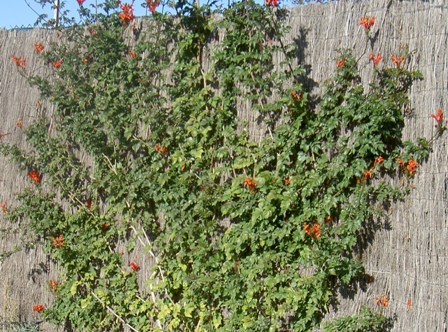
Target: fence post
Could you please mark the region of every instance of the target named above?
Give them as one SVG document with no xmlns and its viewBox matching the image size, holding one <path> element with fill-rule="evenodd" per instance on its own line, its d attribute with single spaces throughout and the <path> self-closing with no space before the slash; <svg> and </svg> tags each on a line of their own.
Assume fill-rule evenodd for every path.
<svg viewBox="0 0 448 332">
<path fill-rule="evenodd" d="M 60 4 L 60 0 L 55 0 L 54 7 L 54 16 L 55 26 L 57 29 L 59 22 L 59 16 Z"/>
</svg>

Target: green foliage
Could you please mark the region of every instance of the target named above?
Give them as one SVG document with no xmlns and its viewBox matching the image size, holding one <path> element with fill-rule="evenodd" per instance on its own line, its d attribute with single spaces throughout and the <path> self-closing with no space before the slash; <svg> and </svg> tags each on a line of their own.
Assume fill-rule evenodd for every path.
<svg viewBox="0 0 448 332">
<path fill-rule="evenodd" d="M 421 75 L 401 67 L 377 69 L 367 91 L 360 81 L 356 60 L 348 51 L 341 51 L 338 68 L 326 88 L 320 107 L 316 109 L 300 79 L 305 71 L 294 64 L 295 48 L 284 43 L 286 13 L 281 9 L 263 7 L 250 0 L 236 3 L 216 17 L 211 5 L 198 6 L 181 1 L 176 4 L 177 16 L 154 13 L 143 32 L 122 21 L 115 1 L 105 1 L 106 13 L 95 17 L 94 24 L 89 12 L 83 13 L 87 24 L 63 29 L 61 40 L 42 52 L 42 60 L 55 68 L 52 78 L 28 77 L 57 108 L 53 119 L 39 119 L 27 131 L 28 142 L 34 147 L 30 154 L 1 141 L 0 151 L 13 157 L 25 171 L 37 170 L 44 176 L 18 196 L 19 204 L 7 214 L 10 224 L 26 224 L 25 238 L 41 245 L 61 269 L 53 304 L 42 312 L 46 319 L 73 329 L 89 331 L 121 331 L 125 325 L 137 331 L 308 331 L 319 326 L 340 285 L 350 285 L 365 272 L 356 250 L 368 230 L 380 228 L 384 206 L 403 197 L 418 164 L 426 158 L 431 144 L 422 138 L 418 143 L 403 142 L 401 136 L 409 87 Z M 139 244 L 153 263 L 152 274 L 143 287 L 139 286 L 138 261 L 129 266 L 122 253 L 131 253 Z M 383 318 L 365 309 L 359 318 L 351 317 L 335 322 L 333 326 L 378 326 Z M 239 115 L 243 110 L 267 132 L 258 143 L 248 129 L 256 124 L 241 123 Z M 133 47 L 124 36 L 125 29 L 138 36 Z M 388 178 L 402 176 L 402 185 L 396 186 Z M 273 61 L 277 57 L 284 59 L 280 64 Z"/>
<path fill-rule="evenodd" d="M 8 323 L 0 322 L 0 327 L 2 331 L 9 332 L 38 332 L 42 330 L 39 327 L 39 323 L 42 321 L 31 321 L 29 322 L 10 322 Z"/>
<path fill-rule="evenodd" d="M 387 318 L 380 314 L 375 312 L 371 309 L 367 307 L 362 307 L 360 314 L 353 314 L 352 316 L 340 318 L 333 321 L 333 322 L 324 324 L 324 332 L 337 332 L 341 331 L 348 332 L 385 332 L 391 330 L 390 322 Z"/>
</svg>

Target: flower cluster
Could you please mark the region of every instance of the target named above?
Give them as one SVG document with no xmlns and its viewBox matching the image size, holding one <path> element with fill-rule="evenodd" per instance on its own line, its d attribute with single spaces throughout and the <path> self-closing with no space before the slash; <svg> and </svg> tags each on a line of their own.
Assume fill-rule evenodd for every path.
<svg viewBox="0 0 448 332">
<path fill-rule="evenodd" d="M 27 175 L 31 180 L 37 184 L 39 184 L 41 180 L 42 177 L 40 173 L 36 170 L 33 170 L 29 172 L 28 171 Z"/>
<path fill-rule="evenodd" d="M 50 291 L 54 293 L 57 291 L 57 287 L 59 286 L 58 282 L 52 279 L 51 280 L 50 279 L 48 283 L 49 285 Z"/>
<path fill-rule="evenodd" d="M 26 65 L 26 58 L 18 57 L 17 57 L 14 55 L 12 55 L 11 58 L 12 60 L 19 68 L 24 69 Z"/>
<path fill-rule="evenodd" d="M 401 158 L 397 158 L 397 162 L 399 166 L 400 167 L 404 167 L 404 168 L 409 175 L 411 176 L 415 175 L 416 171 L 417 171 L 418 165 L 414 158 L 412 158 L 408 161 L 405 164 Z"/>
<path fill-rule="evenodd" d="M 35 52 L 39 54 L 40 53 L 44 50 L 44 46 L 43 43 L 39 42 L 38 43 L 34 43 L 33 46 Z"/>
<path fill-rule="evenodd" d="M 339 68 L 343 67 L 345 64 L 345 60 L 343 59 L 339 59 L 336 64 L 336 67 Z"/>
<path fill-rule="evenodd" d="M 303 228 L 306 234 L 307 235 L 312 237 L 316 239 L 320 237 L 321 233 L 320 226 L 318 222 L 316 222 L 311 226 L 310 224 L 306 223 L 303 224 Z"/>
<path fill-rule="evenodd" d="M 412 176 L 416 173 L 418 165 L 417 165 L 416 161 L 412 158 L 405 164 L 405 167 L 410 176 Z"/>
<path fill-rule="evenodd" d="M 36 305 L 35 305 L 32 307 L 33 311 L 37 312 L 38 313 L 39 313 L 45 309 L 44 305 L 40 304 Z"/>
<path fill-rule="evenodd" d="M 366 181 L 372 178 L 373 176 L 373 169 L 371 168 L 372 169 L 365 170 L 363 173 L 363 177 Z"/>
<path fill-rule="evenodd" d="M 436 114 L 431 114 L 431 117 L 436 121 L 437 125 L 441 125 L 443 121 L 443 112 L 441 108 L 438 109 Z"/>
<path fill-rule="evenodd" d="M 64 247 L 63 235 L 62 234 L 57 237 L 52 237 L 52 247 L 55 248 L 60 248 Z"/>
<path fill-rule="evenodd" d="M 388 297 L 384 294 L 380 294 L 382 295 L 379 297 L 375 296 L 375 304 L 379 306 L 388 307 L 389 301 Z"/>
<path fill-rule="evenodd" d="M 373 62 L 376 67 L 382 59 L 383 58 L 378 52 L 375 56 L 373 52 L 371 52 L 369 56 L 369 59 Z"/>
<path fill-rule="evenodd" d="M 375 22 L 375 17 L 373 16 L 365 16 L 360 18 L 360 25 L 364 27 L 365 31 L 368 32 L 374 24 Z"/>
<path fill-rule="evenodd" d="M 278 6 L 278 0 L 265 0 L 265 3 L 266 5 L 274 8 Z"/>
<path fill-rule="evenodd" d="M 302 99 L 302 94 L 300 93 L 298 93 L 294 91 L 292 91 L 291 94 L 291 99 L 294 101 L 301 101 Z"/>
<path fill-rule="evenodd" d="M 134 10 L 132 4 L 120 4 L 120 9 L 121 7 L 122 12 L 118 14 L 119 19 L 121 20 L 122 24 L 126 25 L 127 24 L 133 20 L 135 19 L 135 17 L 133 13 Z"/>
<path fill-rule="evenodd" d="M 378 156 L 378 157 L 374 159 L 374 166 L 379 165 L 384 161 L 384 158 L 382 156 Z"/>
<path fill-rule="evenodd" d="M 374 177 L 374 170 L 376 166 L 381 164 L 384 160 L 385 159 L 381 156 L 378 156 L 378 157 L 374 159 L 373 166 L 372 168 L 368 169 L 363 172 L 363 179 L 367 181 L 368 180 Z M 359 179 L 358 182 L 359 184 L 361 181 L 361 179 Z"/>
<path fill-rule="evenodd" d="M 157 0 L 146 0 L 147 7 L 152 14 L 154 14 L 158 5 L 159 5 L 159 1 Z"/>
<path fill-rule="evenodd" d="M 87 199 L 85 202 L 85 206 L 88 207 L 86 208 L 90 210 L 92 207 L 92 201 L 91 199 Z"/>
<path fill-rule="evenodd" d="M 403 62 L 405 61 L 405 57 L 403 55 L 399 57 L 394 54 L 391 55 L 392 59 L 392 63 L 396 65 L 398 67 L 400 67 Z"/>
<path fill-rule="evenodd" d="M 140 270 L 140 266 L 136 263 L 132 261 L 133 262 L 130 262 L 129 266 L 130 266 L 132 270 L 136 272 L 136 271 Z"/>
<path fill-rule="evenodd" d="M 62 59 L 60 59 L 52 62 L 52 66 L 56 69 L 59 69 L 61 67 L 62 63 Z"/>
<path fill-rule="evenodd" d="M 167 148 L 162 146 L 158 144 L 155 145 L 155 150 L 160 153 L 160 154 L 165 155 L 168 153 L 168 149 Z"/>
<path fill-rule="evenodd" d="M 243 186 L 249 189 L 253 192 L 255 192 L 256 185 L 255 180 L 255 176 L 254 178 L 248 177 L 247 176 L 243 182 Z"/>
</svg>

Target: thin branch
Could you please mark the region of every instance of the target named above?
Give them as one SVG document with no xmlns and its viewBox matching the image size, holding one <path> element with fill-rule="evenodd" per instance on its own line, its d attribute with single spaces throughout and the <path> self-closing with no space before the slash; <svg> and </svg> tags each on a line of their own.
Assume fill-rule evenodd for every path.
<svg viewBox="0 0 448 332">
<path fill-rule="evenodd" d="M 145 245 L 143 241 L 140 237 L 138 232 L 134 226 L 131 226 L 131 228 L 135 233 L 137 237 L 137 238 L 144 248 L 146 246 L 151 247 L 151 244 L 149 239 L 144 229 L 142 227 L 141 229 L 146 239 L 147 244 Z M 165 279 L 163 271 L 158 263 L 158 261 L 157 257 L 151 249 L 148 249 L 148 250 L 150 254 L 154 259 L 156 265 L 161 277 L 162 281 L 166 280 Z M 168 293 L 166 289 L 165 289 L 164 293 L 167 298 L 174 304 L 174 302 Z"/>
<path fill-rule="evenodd" d="M 106 307 L 109 312 L 111 313 L 125 325 L 133 331 L 136 332 L 140 332 L 134 328 L 124 321 L 124 319 L 119 316 L 112 308 L 107 305 L 92 291 L 91 292 L 91 293 L 102 305 Z"/>
<path fill-rule="evenodd" d="M 39 17 L 40 17 L 40 14 L 33 8 L 31 6 L 27 0 L 24 0 L 24 1 L 29 8 Z"/>
</svg>

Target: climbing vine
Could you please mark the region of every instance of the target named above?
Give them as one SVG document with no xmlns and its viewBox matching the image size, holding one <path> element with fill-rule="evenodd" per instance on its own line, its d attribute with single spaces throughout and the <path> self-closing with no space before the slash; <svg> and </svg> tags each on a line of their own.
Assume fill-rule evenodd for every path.
<svg viewBox="0 0 448 332">
<path fill-rule="evenodd" d="M 369 55 L 374 71 L 368 89 L 362 84 L 354 55 L 342 49 L 318 105 L 304 83 L 305 71 L 295 63 L 296 47 L 285 42 L 287 12 L 271 0 L 262 6 L 250 0 L 238 2 L 221 11 L 213 3 L 201 5 L 182 0 L 174 4 L 175 15 L 157 12 L 158 2 L 146 1 L 152 14 L 141 29 L 135 22 L 132 5 L 113 0 L 104 0 L 94 14 L 79 0 L 81 21 L 58 30 L 59 40 L 47 46 L 38 40 L 32 47 L 53 74 L 46 78 L 28 73 L 26 60 L 13 54 L 12 61 L 56 108 L 54 116 L 40 118 L 25 130 L 33 151 L 25 152 L 2 139 L 0 149 L 19 163 L 31 183 L 5 215 L 11 225 L 26 225 L 26 245 L 38 242 L 61 269 L 57 280 L 49 280 L 49 288 L 54 294 L 54 303 L 38 304 L 34 310 L 48 320 L 71 329 L 90 331 L 121 331 L 125 326 L 134 331 L 307 331 L 319 327 L 340 286 L 349 284 L 366 277 L 360 258 L 364 241 L 383 222 L 387 203 L 403 198 L 421 163 L 427 158 L 432 141 L 421 137 L 416 142 L 402 141 L 410 85 L 422 75 L 409 68 L 409 55 L 404 52 L 387 61 L 378 53 Z M 359 321 L 373 331 L 386 321 L 383 316 L 364 309 Z M 367 44 L 375 19 L 361 18 Z M 434 117 L 440 136 L 446 127 L 441 109 Z M 348 317 L 327 326 L 332 332 L 337 324 L 355 324 L 356 317 Z M 144 262 L 129 259 L 137 247 L 147 255 Z M 142 265 L 152 264 L 150 276 L 142 280 Z M 246 112 L 251 122 L 242 122 L 241 112 Z M 260 135 L 252 133 L 257 122 Z"/>
</svg>

